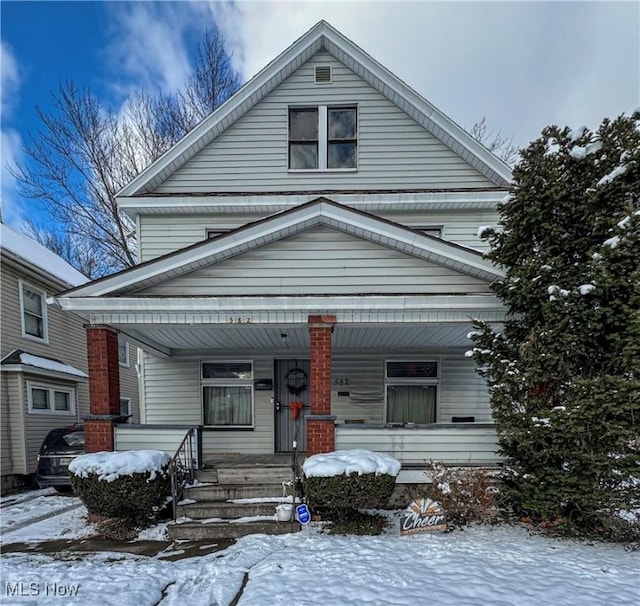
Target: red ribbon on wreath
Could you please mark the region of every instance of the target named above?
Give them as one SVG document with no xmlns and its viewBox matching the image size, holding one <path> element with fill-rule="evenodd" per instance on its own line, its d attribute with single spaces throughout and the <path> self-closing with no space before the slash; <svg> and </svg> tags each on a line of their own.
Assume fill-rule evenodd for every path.
<svg viewBox="0 0 640 606">
<path fill-rule="evenodd" d="M 305 404 L 301 401 L 294 401 L 289 404 L 290 409 L 291 419 L 296 420 L 300 417 L 300 412 Z"/>
</svg>

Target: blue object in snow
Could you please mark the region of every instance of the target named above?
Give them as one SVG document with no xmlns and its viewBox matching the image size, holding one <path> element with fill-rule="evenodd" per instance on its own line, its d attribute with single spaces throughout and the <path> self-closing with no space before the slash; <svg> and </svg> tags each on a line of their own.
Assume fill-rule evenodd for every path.
<svg viewBox="0 0 640 606">
<path fill-rule="evenodd" d="M 311 519 L 311 515 L 307 505 L 305 504 L 301 504 L 296 506 L 296 515 L 297 519 L 301 524 L 305 525 L 309 523 Z"/>
</svg>

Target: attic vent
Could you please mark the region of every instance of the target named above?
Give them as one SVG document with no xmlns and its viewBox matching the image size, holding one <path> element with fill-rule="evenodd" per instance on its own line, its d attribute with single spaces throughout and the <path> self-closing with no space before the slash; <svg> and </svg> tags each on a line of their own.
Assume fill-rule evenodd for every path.
<svg viewBox="0 0 640 606">
<path fill-rule="evenodd" d="M 330 65 L 319 65 L 315 67 L 315 83 L 320 84 L 331 83 L 332 79 L 332 70 Z"/>
</svg>

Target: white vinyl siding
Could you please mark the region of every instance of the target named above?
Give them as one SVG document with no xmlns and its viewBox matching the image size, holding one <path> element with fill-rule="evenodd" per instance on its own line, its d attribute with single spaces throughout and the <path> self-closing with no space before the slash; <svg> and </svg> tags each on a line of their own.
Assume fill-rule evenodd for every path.
<svg viewBox="0 0 640 606">
<path fill-rule="evenodd" d="M 474 416 L 477 423 L 491 423 L 491 418 L 486 383 L 476 374 L 473 362 L 464 357 L 464 349 L 402 350 L 334 350 L 332 366 L 332 414 L 336 415 L 338 427 L 348 427 L 347 420 L 382 425 L 384 421 L 384 362 L 391 359 L 438 359 L 440 363 L 440 391 L 437 412 L 437 423 L 450 423 L 453 416 Z M 145 354 L 146 423 L 188 426 L 202 424 L 202 408 L 200 392 L 200 365 L 202 359 L 219 357 L 219 351 L 210 350 L 210 354 L 191 359 L 161 359 Z M 273 391 L 255 391 L 255 427 L 252 431 L 203 430 L 203 446 L 204 456 L 218 452 L 269 453 L 274 452 L 274 409 L 271 400 Z M 257 355 L 254 349 L 250 354 L 254 362 L 254 376 L 258 379 L 273 379 L 273 358 L 269 355 Z M 250 353 L 246 350 L 225 350 L 230 359 L 243 359 Z M 301 350 L 283 350 L 277 354 L 293 357 L 307 357 L 309 352 Z M 349 396 L 339 395 L 339 392 L 349 392 Z"/>
<path fill-rule="evenodd" d="M 141 261 L 147 261 L 206 240 L 206 230 L 228 231 L 265 217 L 267 213 L 259 214 L 248 214 L 214 216 L 212 215 L 140 215 L 140 234 L 139 238 Z M 478 238 L 477 230 L 480 225 L 497 224 L 497 213 L 476 211 L 441 211 L 417 214 L 380 213 L 380 217 L 410 227 L 422 227 L 426 225 L 442 226 L 443 230 L 442 236 L 445 240 L 482 251 L 488 250 L 487 244 Z"/>
<path fill-rule="evenodd" d="M 150 426 L 140 427 L 130 427 L 126 425 L 117 425 L 114 430 L 114 447 L 116 451 L 139 450 L 160 450 L 173 457 L 185 436 L 187 431 L 187 426 L 179 428 L 166 428 Z M 193 457 L 197 460 L 197 444 L 195 440 L 193 442 Z"/>
<path fill-rule="evenodd" d="M 146 391 L 145 411 L 147 424 L 194 425 L 202 425 L 202 405 L 200 371 L 201 359 L 184 360 L 170 359 L 160 359 L 145 353 L 145 372 L 144 379 Z M 254 391 L 254 430 L 203 430 L 203 454 L 219 452 L 242 452 L 258 454 L 272 453 L 274 442 L 274 427 L 273 406 L 271 402 L 272 391 Z M 271 358 L 253 356 L 254 377 L 261 379 L 273 377 L 273 363 Z M 202 356 L 203 359 L 219 357 L 219 353 Z"/>
<path fill-rule="evenodd" d="M 144 290 L 139 294 L 154 295 L 235 295 L 366 294 L 404 294 L 489 292 L 488 283 L 478 279 L 331 228 L 318 227 L 259 248 Z"/>
<path fill-rule="evenodd" d="M 272 92 L 159 186 L 155 192 L 238 192 L 346 189 L 367 189 L 484 187 L 495 185 L 353 72 L 326 52 L 319 52 L 283 82 Z M 335 105 L 358 106 L 358 171 L 342 173 L 292 173 L 288 171 L 288 107 L 293 106 Z M 332 65 L 333 83 L 321 86 L 314 85 L 314 69 L 317 64 Z"/>
<path fill-rule="evenodd" d="M 475 416 L 475 422 L 485 423 L 492 422 L 487 389 L 484 380 L 476 374 L 474 363 L 464 357 L 464 350 L 435 350 L 380 350 L 369 352 L 352 350 L 348 352 L 335 351 L 333 355 L 332 368 L 332 414 L 337 416 L 336 423 L 361 422 L 368 424 L 384 424 L 385 387 L 384 376 L 385 360 L 404 360 L 437 359 L 440 364 L 439 392 L 436 410 L 436 423 L 450 423 L 453 417 L 466 416 Z M 349 396 L 339 394 L 349 392 Z"/>
<path fill-rule="evenodd" d="M 426 466 L 428 460 L 436 460 L 448 464 L 457 464 L 461 465 L 478 464 L 494 465 L 502 461 L 497 454 L 497 437 L 494 429 L 489 426 L 477 427 L 470 424 L 466 426 L 449 427 L 443 426 L 433 426 L 429 428 L 366 428 L 346 425 L 336 427 L 336 450 L 355 449 L 364 449 L 389 454 L 400 460 L 404 464 L 418 464 Z"/>
</svg>

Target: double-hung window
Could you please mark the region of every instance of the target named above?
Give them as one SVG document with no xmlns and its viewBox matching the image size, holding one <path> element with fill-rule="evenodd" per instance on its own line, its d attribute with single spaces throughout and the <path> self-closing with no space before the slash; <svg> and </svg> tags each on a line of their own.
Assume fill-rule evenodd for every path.
<svg viewBox="0 0 640 606">
<path fill-rule="evenodd" d="M 436 408 L 439 379 L 439 365 L 437 361 L 387 361 L 385 372 L 386 408 L 386 422 L 404 424 L 408 423 L 423 424 L 436 423 Z"/>
<path fill-rule="evenodd" d="M 20 299 L 21 307 L 22 335 L 25 337 L 44 341 L 48 340 L 46 297 L 45 293 L 21 281 L 20 282 Z"/>
<path fill-rule="evenodd" d="M 289 107 L 289 170 L 320 170 L 353 169 L 357 168 L 357 108 L 350 106 L 329 106 L 324 105 L 313 107 Z"/>
<path fill-rule="evenodd" d="M 203 410 L 203 424 L 210 427 L 227 428 L 252 428 L 254 415 L 253 392 L 253 365 L 251 361 L 206 361 L 201 364 L 201 375 Z"/>
<path fill-rule="evenodd" d="M 75 388 L 56 386 L 28 381 L 27 385 L 29 413 L 44 414 L 54 414 L 71 415 L 75 414 Z"/>
</svg>

